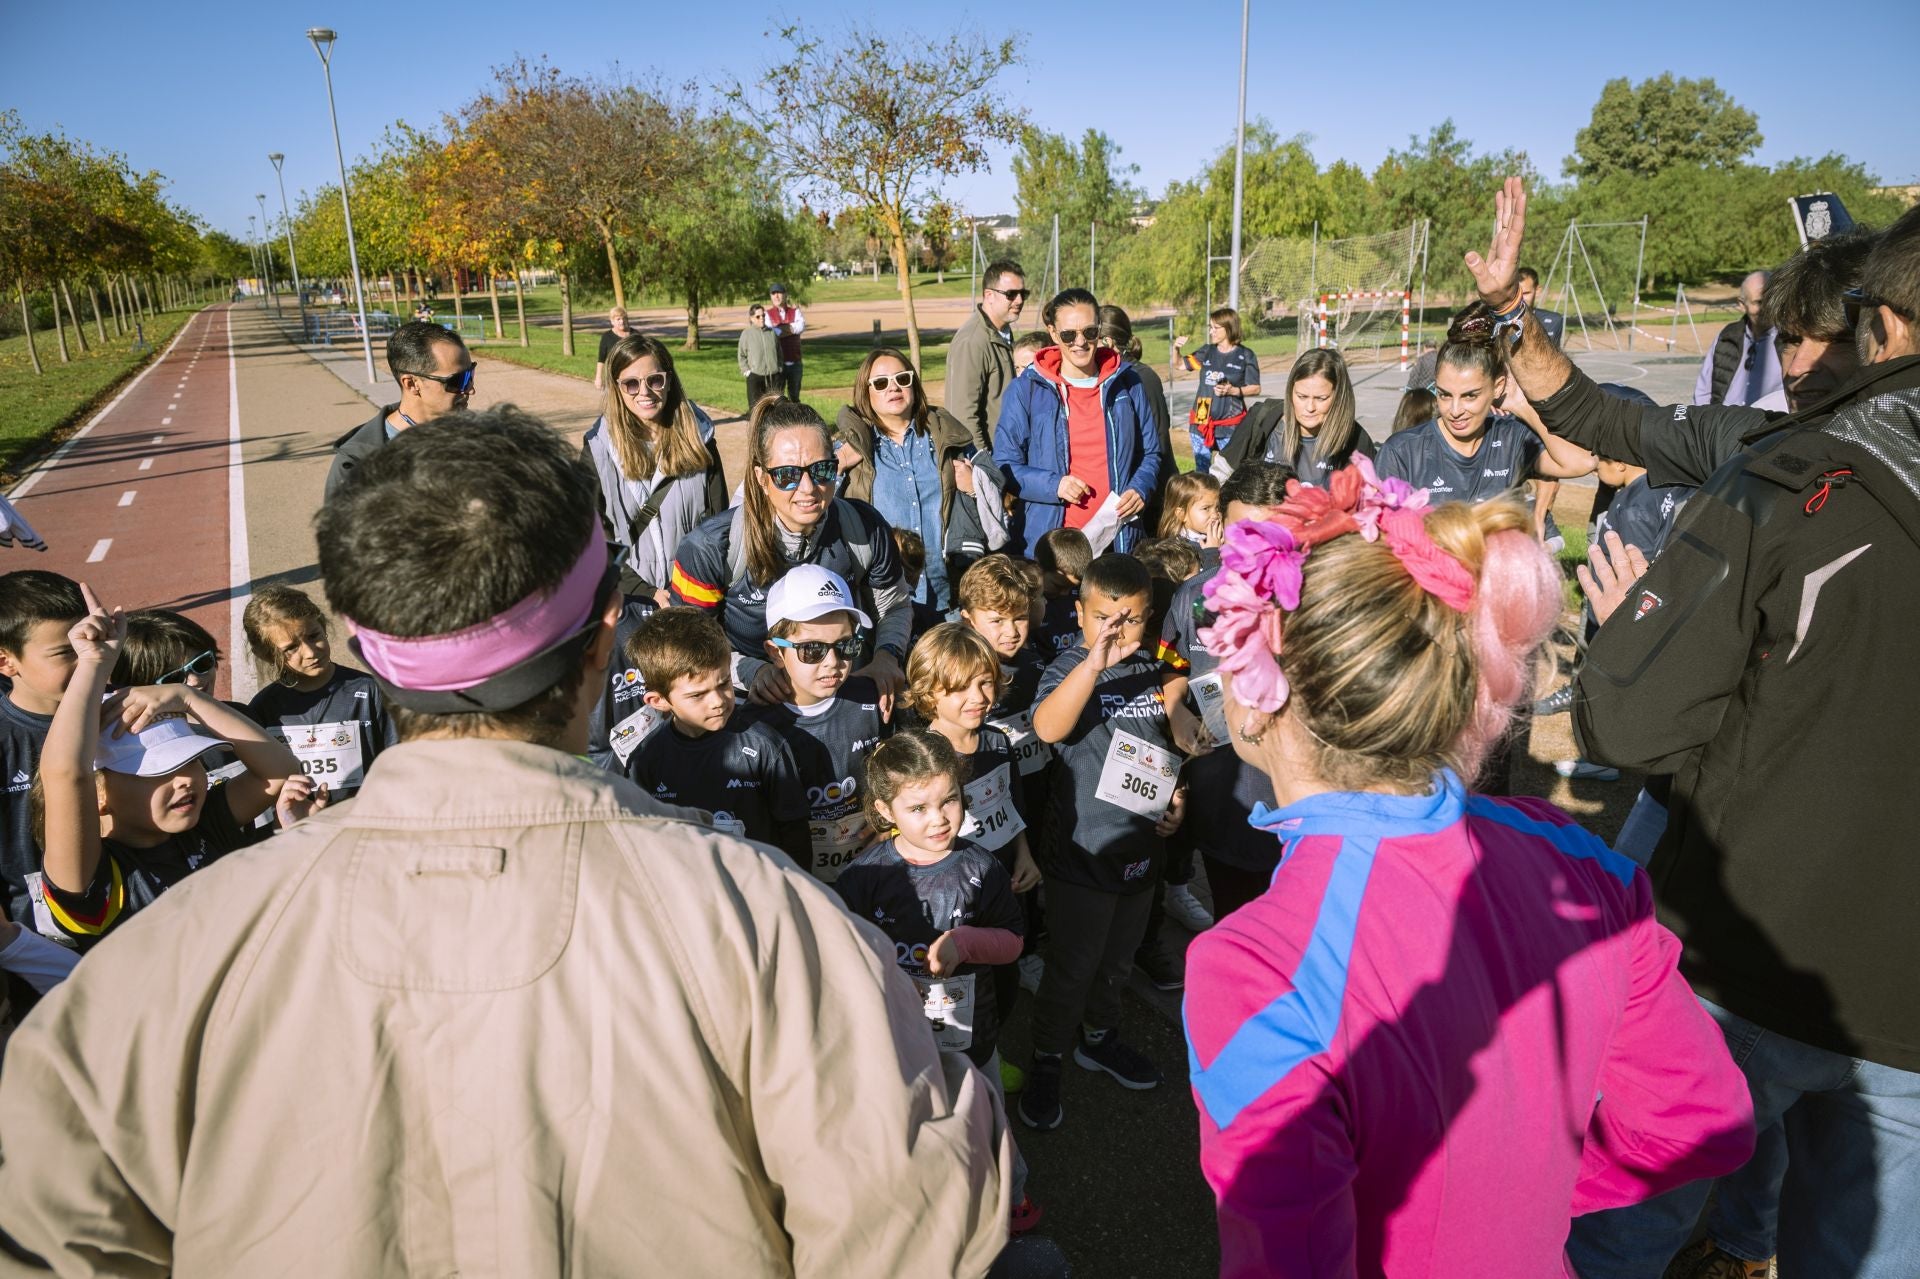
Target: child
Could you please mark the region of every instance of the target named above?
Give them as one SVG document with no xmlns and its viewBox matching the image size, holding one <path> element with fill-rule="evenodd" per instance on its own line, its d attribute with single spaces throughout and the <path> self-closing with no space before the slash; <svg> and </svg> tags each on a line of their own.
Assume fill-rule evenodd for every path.
<svg viewBox="0 0 1920 1279">
<path fill-rule="evenodd" d="M 1053 339 L 1045 330 L 1034 330 L 1024 334 L 1013 343 L 1012 352 L 1014 375 L 1018 376 L 1033 364 L 1039 352 L 1053 345 Z"/>
<path fill-rule="evenodd" d="M 1021 567 L 1033 565 L 996 553 L 979 559 L 960 579 L 957 595 L 961 620 L 987 643 L 999 662 L 1002 679 L 999 699 L 989 711 L 986 722 L 1008 736 L 1022 780 L 1027 810 L 1037 815 L 1044 811 L 1044 797 L 1037 789 L 1052 758 L 1052 748 L 1033 733 L 1031 714 L 1035 691 L 1049 659 L 1029 643 L 1032 607 L 1039 596 Z"/>
<path fill-rule="evenodd" d="M 21 922 L 33 920 L 28 884 L 39 871 L 39 850 L 33 836 L 29 796 L 51 721 L 76 668 L 68 632 L 88 613 L 78 584 L 58 574 L 39 570 L 23 570 L 0 575 L 0 672 L 13 682 L 9 691 L 0 697 L 0 768 L 7 779 L 0 803 L 0 867 L 9 918 Z M 16 987 L 16 1008 L 31 1001 L 31 995 Z"/>
<path fill-rule="evenodd" d="M 1221 482 L 1207 471 L 1179 472 L 1167 483 L 1157 536 L 1161 538 L 1181 538 L 1197 546 L 1216 547 L 1221 544 L 1222 528 L 1219 495 Z"/>
<path fill-rule="evenodd" d="M 867 681 L 847 682 L 862 649 L 858 627 L 872 627 L 871 618 L 857 607 L 845 580 L 838 574 L 812 563 L 794 567 L 773 583 L 766 596 L 767 654 L 792 685 L 792 701 L 771 707 L 763 722 L 791 748 L 809 803 L 810 869 L 822 881 L 830 884 L 870 841 L 861 792 L 866 757 L 890 732 L 876 686 Z"/>
<path fill-rule="evenodd" d="M 126 615 L 126 634 L 110 682 L 119 687 L 182 683 L 196 691 L 212 695 L 222 654 L 214 637 L 195 621 L 175 611 L 152 609 Z"/>
<path fill-rule="evenodd" d="M 794 759 L 786 743 L 736 708 L 729 645 L 717 622 L 702 610 L 671 608 L 654 613 L 640 624 L 625 646 L 626 663 L 640 672 L 646 704 L 660 717 L 660 727 L 642 737 L 627 755 L 620 772 L 661 801 L 710 811 L 715 830 L 779 847 L 803 866 L 812 862 L 807 799 Z"/>
<path fill-rule="evenodd" d="M 919 584 L 925 572 L 927 555 L 924 539 L 915 531 L 894 528 L 891 532 L 904 573 L 906 588 L 910 596 L 917 596 Z M 909 645 L 943 620 L 939 609 L 932 603 L 914 598 L 912 605 L 913 620 Z"/>
<path fill-rule="evenodd" d="M 1044 534 L 1035 547 L 1035 558 L 1043 573 L 1044 612 L 1038 627 L 1037 644 L 1050 660 L 1074 645 L 1079 637 L 1076 600 L 1081 578 L 1093 558 L 1091 543 L 1080 530 L 1062 527 Z"/>
<path fill-rule="evenodd" d="M 41 763 L 36 822 L 43 852 L 34 917 L 42 932 L 84 950 L 193 871 L 240 846 L 244 827 L 276 802 L 283 825 L 299 819 L 325 803 L 325 790 L 305 778 L 293 753 L 229 706 L 180 682 L 132 688 L 119 695 L 109 726 L 101 726 L 100 705 L 126 630 L 126 618 L 101 606 L 81 584 L 87 615 L 68 632 L 76 663 L 72 681 L 53 717 Z M 225 740 L 246 769 L 210 797 L 201 756 Z"/>
<path fill-rule="evenodd" d="M 268 585 L 256 591 L 242 615 L 250 653 L 265 668 L 271 679 L 248 704 L 248 717 L 293 750 L 305 775 L 326 785 L 332 803 L 352 797 L 362 785 L 366 769 L 383 749 L 397 745 L 398 737 L 373 676 L 332 661 L 325 615 L 307 594 L 286 585 Z"/>
<path fill-rule="evenodd" d="M 1033 722 L 1040 737 L 1054 743 L 1063 771 L 1053 790 L 1040 862 L 1045 877 L 1051 942 L 1033 1014 L 1033 1063 L 1019 1109 L 1024 1123 L 1045 1130 L 1059 1126 L 1062 1061 L 1077 1022 L 1082 1027 L 1073 1060 L 1085 1069 L 1103 1071 L 1127 1088 L 1149 1089 L 1162 1081 L 1152 1062 L 1120 1041 L 1117 1030 L 1121 994 L 1146 925 L 1156 866 L 1164 858 L 1166 838 L 1179 824 L 1184 798 L 1177 785 L 1180 757 L 1173 751 L 1161 689 L 1162 666 L 1142 644 L 1150 605 L 1150 579 L 1138 559 L 1114 552 L 1092 561 L 1081 581 L 1081 642 L 1054 661 L 1041 681 Z"/>
<path fill-rule="evenodd" d="M 617 658 L 609 664 L 608 678 L 589 718 L 587 758 L 610 772 L 620 772 L 631 753 L 648 732 L 659 725 L 661 717 L 644 702 L 645 685 L 636 666 Z M 629 597 L 616 624 L 614 652 L 623 656 L 635 631 L 658 609 L 653 600 Z"/>
<path fill-rule="evenodd" d="M 895 943 L 897 962 L 918 990 L 939 1047 L 959 1052 L 995 1079 L 1000 1012 L 991 981 L 984 980 L 993 965 L 1009 965 L 1021 950 L 1022 915 L 1001 862 L 960 834 L 964 817 L 961 759 L 943 736 L 928 730 L 906 730 L 881 745 L 866 762 L 868 809 L 875 828 L 888 838 L 861 854 L 839 877 L 834 887 L 855 917 L 874 923 Z M 1038 1213 L 1024 1195 L 1025 1163 L 1016 1156 L 1012 1198 L 1015 1233 L 1037 1224 Z"/>
<path fill-rule="evenodd" d="M 1390 437 L 1412 429 L 1434 419 L 1437 415 L 1437 395 L 1425 386 L 1408 389 L 1402 396 L 1390 429 Z"/>
</svg>

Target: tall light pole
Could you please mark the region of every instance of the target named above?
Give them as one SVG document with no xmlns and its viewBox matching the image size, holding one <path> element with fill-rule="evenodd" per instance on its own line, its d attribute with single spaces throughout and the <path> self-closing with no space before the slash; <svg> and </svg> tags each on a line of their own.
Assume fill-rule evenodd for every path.
<svg viewBox="0 0 1920 1279">
<path fill-rule="evenodd" d="M 1250 0 L 1243 0 L 1242 31 L 1242 47 L 1240 63 L 1238 113 L 1232 217 L 1228 306 L 1237 310 L 1239 306 L 1244 174 L 1244 156 L 1248 35 Z"/>
<path fill-rule="evenodd" d="M 337 35 L 333 29 L 318 27 L 307 30 L 307 34 L 323 64 L 340 180 L 340 190 L 360 329 L 369 384 L 377 383 L 378 379 L 374 363 L 352 223 L 349 193 L 330 72 L 330 52 Z"/>
<path fill-rule="evenodd" d="M 298 270 L 291 230 L 291 225 L 285 193 L 282 169 L 284 158 L 283 153 L 270 153 L 268 157 L 275 168 L 280 198 L 283 209 L 283 226 L 285 234 L 291 274 L 297 303 L 304 314 L 303 287 Z"/>
<path fill-rule="evenodd" d="M 252 267 L 263 288 L 259 302 L 264 310 L 266 304 L 264 289 L 265 279 L 259 252 L 258 235 L 255 227 L 257 215 L 247 215 L 249 224 L 249 247 Z"/>
<path fill-rule="evenodd" d="M 256 199 L 260 212 L 262 235 L 262 248 L 268 274 L 268 289 L 276 315 L 280 312 L 271 256 L 271 222 L 266 210 L 264 193 L 256 193 Z"/>
</svg>

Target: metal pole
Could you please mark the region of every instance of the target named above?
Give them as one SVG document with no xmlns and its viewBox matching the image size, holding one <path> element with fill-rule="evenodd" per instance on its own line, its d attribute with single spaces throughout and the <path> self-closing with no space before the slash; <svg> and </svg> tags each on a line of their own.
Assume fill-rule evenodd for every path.
<svg viewBox="0 0 1920 1279">
<path fill-rule="evenodd" d="M 296 300 L 304 316 L 303 287 L 298 269 L 291 231 L 291 225 L 285 193 L 282 169 L 284 154 L 274 153 L 268 156 L 275 168 L 281 202 L 283 207 L 283 225 Z"/>
<path fill-rule="evenodd" d="M 1052 291 L 1056 296 L 1061 290 L 1061 266 L 1059 236 L 1059 217 L 1057 213 L 1053 215 L 1052 226 L 1051 259 L 1053 274 L 1053 286 Z"/>
<path fill-rule="evenodd" d="M 1430 219 L 1425 219 L 1422 225 L 1421 252 L 1421 280 L 1417 340 L 1424 350 L 1424 315 L 1426 300 L 1428 257 L 1430 242 Z"/>
<path fill-rule="evenodd" d="M 969 297 L 970 305 L 977 305 L 979 297 L 979 245 L 977 221 L 970 218 L 970 288 Z"/>
<path fill-rule="evenodd" d="M 1095 283 L 1096 251 L 1095 240 L 1096 224 L 1090 220 L 1089 233 L 1089 276 L 1088 291 L 1097 294 Z"/>
<path fill-rule="evenodd" d="M 1250 0 L 1243 0 L 1242 29 L 1242 45 L 1239 76 L 1238 113 L 1232 217 L 1228 306 L 1238 311 L 1240 301 L 1240 262 L 1242 247 L 1242 226 L 1248 37 Z"/>
<path fill-rule="evenodd" d="M 1310 282 L 1309 299 L 1314 298 L 1318 296 L 1317 283 L 1317 264 L 1318 222 L 1316 218 L 1313 223 L 1310 257 Z"/>
<path fill-rule="evenodd" d="M 1211 247 L 1212 243 L 1212 223 L 1210 217 L 1207 223 L 1206 256 L 1204 262 L 1203 275 L 1205 283 L 1205 310 L 1204 315 L 1210 315 L 1213 309 L 1212 300 L 1211 270 L 1214 260 Z"/>
<path fill-rule="evenodd" d="M 1634 281 L 1632 311 L 1628 318 L 1627 349 L 1633 349 L 1634 330 L 1637 322 L 1640 299 L 1640 285 L 1644 261 L 1644 255 L 1649 215 L 1643 215 L 1641 222 L 1641 234 Z"/>
<path fill-rule="evenodd" d="M 264 193 L 257 193 L 256 198 L 260 212 L 262 235 L 262 245 L 265 256 L 268 275 L 268 290 L 273 302 L 274 310 L 277 316 L 280 310 L 271 254 L 271 226 L 264 201 Z"/>
<path fill-rule="evenodd" d="M 322 61 L 339 173 L 343 215 L 355 290 L 355 298 L 369 383 L 377 383 L 378 377 L 375 368 L 352 223 L 349 193 L 330 71 L 330 51 L 335 35 L 331 30 L 315 28 L 307 33 Z"/>
<path fill-rule="evenodd" d="M 248 215 L 249 229 L 249 249 L 252 268 L 261 284 L 260 304 L 263 310 L 266 305 L 264 289 L 265 276 L 262 268 L 257 235 L 255 228 L 255 215 Z"/>
</svg>

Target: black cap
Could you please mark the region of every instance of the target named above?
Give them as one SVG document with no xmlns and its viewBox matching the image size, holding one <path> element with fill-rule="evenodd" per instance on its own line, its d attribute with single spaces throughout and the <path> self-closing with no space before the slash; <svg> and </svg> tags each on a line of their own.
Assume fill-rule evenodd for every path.
<svg viewBox="0 0 1920 1279">
<path fill-rule="evenodd" d="M 768 290 L 769 294 L 777 293 L 784 294 L 789 292 L 784 284 L 776 282 L 768 286 Z"/>
</svg>

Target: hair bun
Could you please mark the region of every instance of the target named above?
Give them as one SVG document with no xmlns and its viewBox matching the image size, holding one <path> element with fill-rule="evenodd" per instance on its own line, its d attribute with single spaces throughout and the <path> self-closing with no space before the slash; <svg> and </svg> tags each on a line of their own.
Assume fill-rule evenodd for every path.
<svg viewBox="0 0 1920 1279">
<path fill-rule="evenodd" d="M 1483 301 L 1475 300 L 1450 321 L 1446 337 L 1446 344 L 1479 347 L 1495 346 L 1499 338 L 1497 314 Z"/>
</svg>

